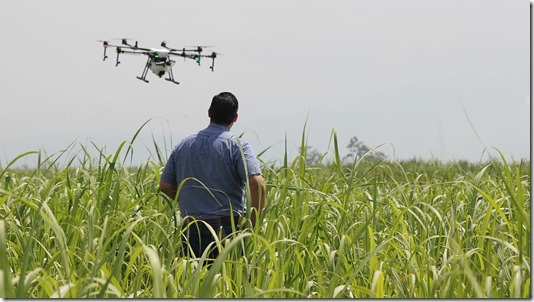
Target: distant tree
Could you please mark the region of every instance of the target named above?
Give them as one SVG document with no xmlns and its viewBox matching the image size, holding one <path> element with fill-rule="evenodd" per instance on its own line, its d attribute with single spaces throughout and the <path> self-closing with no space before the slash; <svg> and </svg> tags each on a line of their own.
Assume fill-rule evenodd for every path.
<svg viewBox="0 0 534 302">
<path fill-rule="evenodd" d="M 305 148 L 306 148 L 305 153 L 306 151 L 306 157 L 305 161 L 307 166 L 317 166 L 319 165 L 321 161 L 322 155 L 317 149 L 313 149 L 312 146 L 307 145 Z M 303 150 L 300 148 L 299 149 L 300 154 L 303 154 Z"/>
<path fill-rule="evenodd" d="M 367 152 L 371 151 L 367 157 L 372 159 L 381 160 L 385 158 L 385 155 L 381 152 L 377 152 L 373 151 L 355 136 L 350 139 L 348 146 L 349 153 L 342 159 L 344 160 L 359 159 L 363 157 Z"/>
</svg>

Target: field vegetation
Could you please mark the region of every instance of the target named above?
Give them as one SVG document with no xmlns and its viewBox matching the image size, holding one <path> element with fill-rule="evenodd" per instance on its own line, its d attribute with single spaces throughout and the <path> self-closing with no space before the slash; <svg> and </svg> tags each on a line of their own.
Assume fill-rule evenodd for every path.
<svg viewBox="0 0 534 302">
<path fill-rule="evenodd" d="M 175 203 L 158 192 L 157 187 L 166 158 L 156 144 L 153 156 L 142 165 L 131 168 L 127 163 L 135 137 L 110 154 L 96 147 L 99 155 L 93 158 L 85 145 L 60 168 L 58 160 L 69 152 L 63 152 L 50 156 L 38 151 L 22 154 L 0 169 L 0 296 L 23 298 L 65 297 L 109 298 L 138 297 L 171 298 L 197 297 L 206 298 L 531 298 L 530 161 L 508 162 L 500 155 L 484 163 L 424 161 L 416 160 L 396 161 L 360 156 L 347 163 L 340 159 L 336 135 L 333 131 L 329 150 L 323 153 L 317 165 L 307 165 L 306 142 L 303 134 L 300 156 L 291 161 L 287 157 L 280 163 L 263 163 L 262 168 L 268 184 L 267 206 L 254 228 L 248 227 L 232 237 L 216 242 L 222 252 L 212 265 L 205 266 L 206 254 L 195 258 L 184 258 L 181 243 L 182 222 Z M 37 157 L 37 168 L 13 169 L 15 163 L 25 157 Z"/>
</svg>

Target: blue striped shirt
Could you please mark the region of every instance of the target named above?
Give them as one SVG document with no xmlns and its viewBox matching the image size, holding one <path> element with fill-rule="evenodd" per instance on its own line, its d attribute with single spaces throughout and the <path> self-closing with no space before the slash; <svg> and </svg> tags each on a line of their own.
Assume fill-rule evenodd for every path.
<svg viewBox="0 0 534 302">
<path fill-rule="evenodd" d="M 234 214 L 243 214 L 246 208 L 245 197 L 246 180 L 249 176 L 261 174 L 259 163 L 251 146 L 246 142 L 237 139 L 226 126 L 211 123 L 207 128 L 187 137 L 177 144 L 173 150 L 161 176 L 161 180 L 178 187 L 178 202 L 182 217 L 191 216 L 200 219 L 210 219 L 223 216 L 231 216 L 231 209 Z M 243 150 L 243 156 L 240 151 L 240 144 Z"/>
</svg>

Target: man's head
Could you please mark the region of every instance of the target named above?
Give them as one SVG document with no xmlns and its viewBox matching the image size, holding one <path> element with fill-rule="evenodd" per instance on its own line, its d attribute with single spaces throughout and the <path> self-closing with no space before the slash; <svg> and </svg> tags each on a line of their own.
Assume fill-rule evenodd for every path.
<svg viewBox="0 0 534 302">
<path fill-rule="evenodd" d="M 237 98 L 233 94 L 229 92 L 222 92 L 213 97 L 210 107 L 208 111 L 208 114 L 212 122 L 223 125 L 227 126 L 232 124 L 237 120 L 238 102 Z"/>
</svg>

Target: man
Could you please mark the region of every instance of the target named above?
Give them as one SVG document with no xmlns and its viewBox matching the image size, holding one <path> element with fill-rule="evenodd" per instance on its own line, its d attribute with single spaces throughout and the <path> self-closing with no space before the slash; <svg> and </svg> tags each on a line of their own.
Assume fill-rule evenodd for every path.
<svg viewBox="0 0 534 302">
<path fill-rule="evenodd" d="M 186 252 L 191 248 L 195 256 L 200 257 L 208 246 L 215 239 L 203 222 L 193 223 L 197 220 L 201 220 L 207 223 L 218 233 L 222 236 L 232 233 L 233 228 L 238 227 L 241 218 L 247 210 L 251 211 L 251 222 L 254 226 L 256 218 L 264 207 L 266 191 L 264 179 L 260 169 L 259 163 L 251 146 L 246 142 L 240 141 L 229 132 L 238 117 L 238 101 L 232 93 L 223 92 L 213 97 L 208 113 L 211 122 L 207 128 L 182 140 L 173 150 L 161 176 L 160 190 L 173 200 L 178 200 L 181 216 L 185 218 L 184 228 L 189 226 L 185 233 L 186 239 L 183 245 Z M 250 188 L 252 209 L 246 209 L 245 193 L 247 178 Z M 218 254 L 217 249 L 212 246 L 211 258 L 215 258 Z"/>
</svg>

